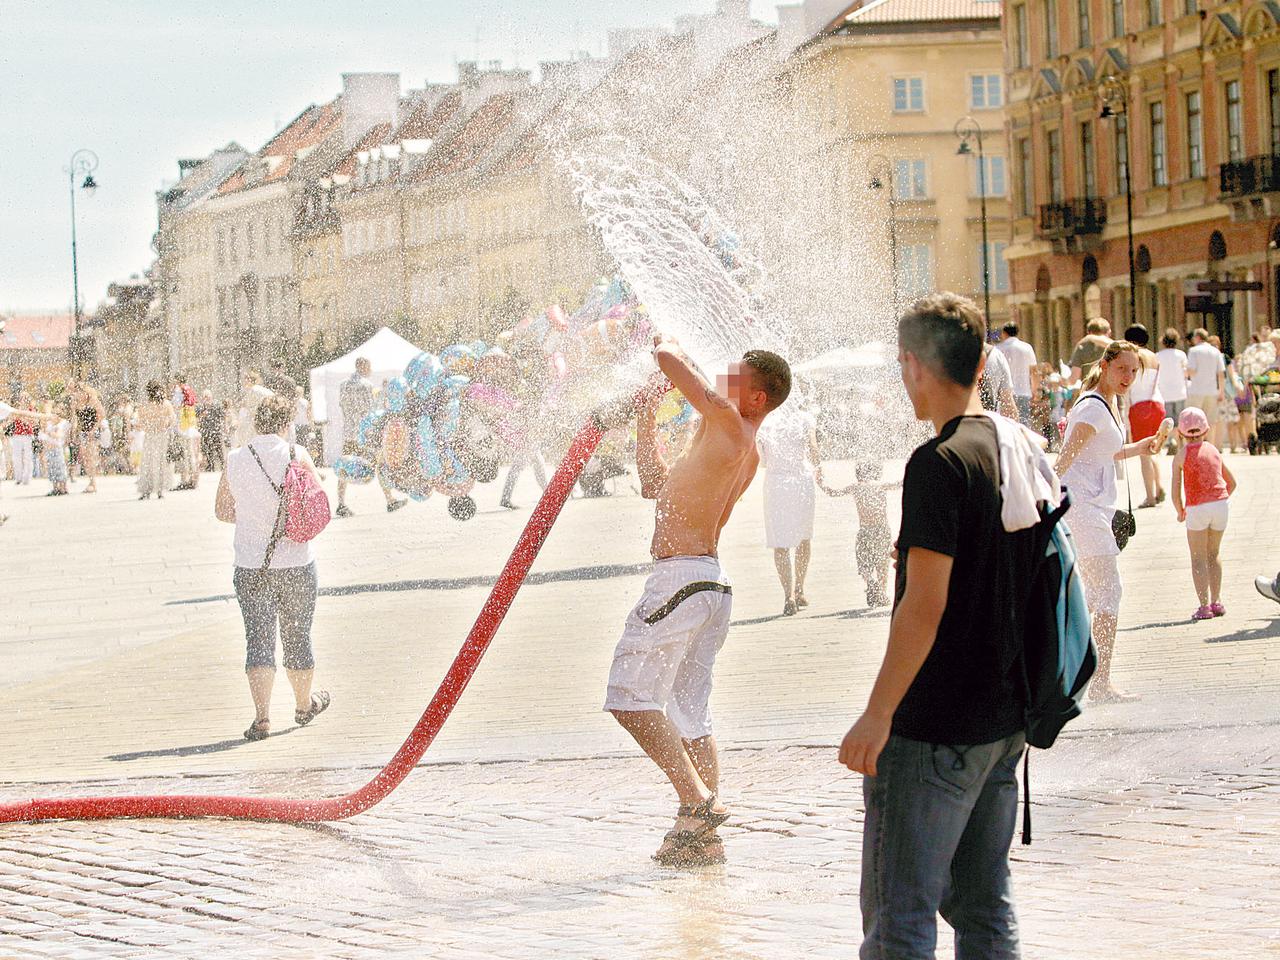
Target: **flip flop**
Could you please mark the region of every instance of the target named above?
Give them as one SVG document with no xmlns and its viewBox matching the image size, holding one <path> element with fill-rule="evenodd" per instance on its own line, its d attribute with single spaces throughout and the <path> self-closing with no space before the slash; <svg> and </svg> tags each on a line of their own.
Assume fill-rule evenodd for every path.
<svg viewBox="0 0 1280 960">
<path fill-rule="evenodd" d="M 255 719 L 248 729 L 245 730 L 244 735 L 245 739 L 252 742 L 260 741 L 267 738 L 270 734 L 270 724 L 269 720 L 259 720 Z"/>
<path fill-rule="evenodd" d="M 331 701 L 331 697 L 327 691 L 318 691 L 311 695 L 309 710 L 303 711 L 299 710 L 295 711 L 295 723 L 299 726 L 305 726 L 327 709 Z"/>
</svg>

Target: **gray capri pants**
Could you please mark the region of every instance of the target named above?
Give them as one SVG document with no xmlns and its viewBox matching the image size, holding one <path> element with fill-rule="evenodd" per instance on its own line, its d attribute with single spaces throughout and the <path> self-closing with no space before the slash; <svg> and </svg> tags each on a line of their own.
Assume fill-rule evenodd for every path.
<svg viewBox="0 0 1280 960">
<path fill-rule="evenodd" d="M 274 668 L 277 627 L 283 647 L 283 666 L 289 670 L 307 670 L 315 668 L 310 636 L 317 596 L 317 574 L 315 562 L 301 567 L 272 568 L 267 570 L 235 567 L 233 582 L 244 620 L 247 649 L 246 670 L 257 668 Z"/>
</svg>

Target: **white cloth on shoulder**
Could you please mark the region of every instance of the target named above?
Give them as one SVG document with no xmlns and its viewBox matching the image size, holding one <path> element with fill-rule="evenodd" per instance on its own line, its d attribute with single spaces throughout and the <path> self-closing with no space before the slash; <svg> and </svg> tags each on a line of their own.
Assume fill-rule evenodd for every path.
<svg viewBox="0 0 1280 960">
<path fill-rule="evenodd" d="M 1051 510 L 1061 503 L 1061 484 L 1044 450 L 1044 439 L 1023 425 L 993 412 L 986 412 L 996 428 L 999 451 L 1003 526 L 1008 533 L 1033 527 L 1040 519 L 1039 503 L 1046 503 Z"/>
</svg>

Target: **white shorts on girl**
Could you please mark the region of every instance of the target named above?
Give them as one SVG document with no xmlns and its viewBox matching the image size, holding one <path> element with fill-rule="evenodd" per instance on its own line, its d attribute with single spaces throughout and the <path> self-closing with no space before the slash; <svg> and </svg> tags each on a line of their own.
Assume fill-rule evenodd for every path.
<svg viewBox="0 0 1280 960">
<path fill-rule="evenodd" d="M 714 659 L 727 636 L 732 609 L 732 588 L 715 557 L 677 556 L 656 561 L 645 585 L 643 596 L 628 616 L 615 652 L 609 677 L 605 711 L 663 711 L 684 739 L 693 740 L 712 734 L 710 700 Z"/>
<path fill-rule="evenodd" d="M 1224 532 L 1227 526 L 1229 515 L 1229 502 L 1226 498 L 1186 507 L 1186 528 L 1190 531 L 1212 530 L 1216 532 Z"/>
</svg>

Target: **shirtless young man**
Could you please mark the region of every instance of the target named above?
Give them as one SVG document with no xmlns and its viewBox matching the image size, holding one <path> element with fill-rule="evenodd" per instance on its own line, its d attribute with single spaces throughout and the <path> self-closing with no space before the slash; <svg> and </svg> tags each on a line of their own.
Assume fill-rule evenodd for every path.
<svg viewBox="0 0 1280 960">
<path fill-rule="evenodd" d="M 655 413 L 661 396 L 645 403 L 638 412 L 637 463 L 643 496 L 658 501 L 651 551 L 655 563 L 641 599 L 629 615 L 614 655 L 605 706 L 667 776 L 679 797 L 679 812 L 654 859 L 667 866 L 724 862 L 723 848 L 715 831 L 729 816 L 717 799 L 719 771 L 709 705 L 713 663 L 729 629 L 732 590 L 717 558 L 718 538 L 733 508 L 750 483 L 759 464 L 755 434 L 767 414 L 785 401 L 790 390 L 790 371 L 785 359 L 766 351 L 748 351 L 713 388 L 673 341 L 655 337 L 654 355 L 661 371 L 701 414 L 701 422 L 685 453 L 669 468 L 657 451 Z"/>
</svg>

